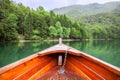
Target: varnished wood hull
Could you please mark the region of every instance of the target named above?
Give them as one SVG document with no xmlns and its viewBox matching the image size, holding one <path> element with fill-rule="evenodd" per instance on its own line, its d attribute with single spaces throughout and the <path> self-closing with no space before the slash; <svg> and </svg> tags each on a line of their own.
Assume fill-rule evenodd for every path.
<svg viewBox="0 0 120 80">
<path fill-rule="evenodd" d="M 25 58 L 16 62 L 6 66 L 0 69 L 0 80 L 120 80 L 120 69 L 113 66 L 102 61 L 84 53 L 76 50 L 72 48 L 70 48 L 67 52 L 67 58 L 65 68 L 64 66 L 65 72 L 62 74 L 58 74 L 59 69 L 60 71 L 61 66 L 58 66 L 58 56 L 61 55 L 63 56 L 63 60 L 66 52 L 66 46 L 67 48 L 69 47 L 64 45 L 62 46 L 57 45 L 53 47 L 40 52 Z"/>
</svg>

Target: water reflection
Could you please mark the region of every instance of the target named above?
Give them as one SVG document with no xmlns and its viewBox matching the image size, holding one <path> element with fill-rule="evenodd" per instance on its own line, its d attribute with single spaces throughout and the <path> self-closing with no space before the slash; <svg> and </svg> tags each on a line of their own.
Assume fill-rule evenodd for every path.
<svg viewBox="0 0 120 80">
<path fill-rule="evenodd" d="M 87 53 L 101 59 L 114 65 L 120 67 L 120 63 L 119 65 L 120 59 L 119 60 L 120 56 L 120 48 L 119 50 L 120 46 L 120 41 L 81 41 L 77 42 L 64 42 L 65 44 L 73 47 L 77 49 Z M 24 43 L 0 43 L 0 67 L 4 66 L 13 62 L 20 59 L 30 55 L 32 54 L 40 51 L 56 44 L 58 43 L 56 42 L 28 42 Z"/>
<path fill-rule="evenodd" d="M 50 42 L 52 43 L 46 42 L 28 42 L 24 43 L 0 43 L 0 67 L 1 67 L 13 62 L 25 57 L 26 57 L 34 53 L 38 52 L 51 46 L 57 43 L 55 42 Z"/>
<path fill-rule="evenodd" d="M 86 41 L 76 42 L 72 42 L 68 45 L 71 46 L 86 53 L 96 57 L 102 60 L 114 65 L 118 67 L 120 67 L 120 62 L 119 64 L 120 60 L 119 57 L 120 59 L 120 48 L 119 50 L 120 46 L 120 41 L 101 41 L 98 40 L 94 41 Z"/>
</svg>

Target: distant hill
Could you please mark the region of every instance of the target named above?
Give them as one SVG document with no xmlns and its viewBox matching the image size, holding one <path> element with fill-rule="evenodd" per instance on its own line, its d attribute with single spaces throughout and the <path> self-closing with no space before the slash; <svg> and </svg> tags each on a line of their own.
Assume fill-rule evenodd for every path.
<svg viewBox="0 0 120 80">
<path fill-rule="evenodd" d="M 57 14 L 65 14 L 71 17 L 71 18 L 75 18 L 79 16 L 86 16 L 98 14 L 103 13 L 107 13 L 120 12 L 120 1 L 115 1 L 117 2 L 111 2 L 103 4 L 93 3 L 94 4 L 82 5 L 74 5 L 66 7 L 59 8 L 52 10 Z"/>
<path fill-rule="evenodd" d="M 100 27 L 105 27 L 105 25 L 112 26 L 116 26 L 120 28 L 120 21 L 119 23 L 120 19 L 120 13 L 102 13 L 98 14 L 89 16 L 78 17 L 74 20 L 76 20 L 82 24 L 87 25 L 97 25 L 95 24 L 100 25 L 102 26 Z"/>
</svg>

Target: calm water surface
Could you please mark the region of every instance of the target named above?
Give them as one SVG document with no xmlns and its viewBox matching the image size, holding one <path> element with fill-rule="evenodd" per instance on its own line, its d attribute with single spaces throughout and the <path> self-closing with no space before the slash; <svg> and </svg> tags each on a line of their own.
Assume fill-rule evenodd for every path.
<svg viewBox="0 0 120 80">
<path fill-rule="evenodd" d="M 65 44 L 73 47 L 84 52 L 86 52 L 86 53 L 96 57 L 100 59 L 109 63 L 118 67 L 120 67 L 120 41 L 112 40 L 114 41 L 87 41 L 71 42 L 64 42 Z M 9 43 L 0 43 L 0 67 L 2 67 L 6 65 L 16 61 L 20 59 L 28 56 L 35 53 L 45 49 L 58 43 L 56 42 L 31 42 L 19 43 L 11 42 Z"/>
</svg>

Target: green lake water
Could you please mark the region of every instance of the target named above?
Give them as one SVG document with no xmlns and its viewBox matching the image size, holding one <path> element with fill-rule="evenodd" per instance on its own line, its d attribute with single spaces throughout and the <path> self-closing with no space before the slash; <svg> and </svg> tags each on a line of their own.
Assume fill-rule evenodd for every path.
<svg viewBox="0 0 120 80">
<path fill-rule="evenodd" d="M 100 59 L 111 64 L 120 68 L 120 41 L 114 40 L 108 41 L 102 40 L 104 41 L 100 40 L 96 40 L 92 41 L 83 41 L 69 42 L 65 42 L 63 43 L 69 46 L 73 47 L 84 52 Z M 23 43 L 11 42 L 3 42 L 5 43 L 0 43 L 0 67 L 2 67 L 6 65 L 16 61 L 23 58 L 40 51 L 45 49 L 58 43 L 56 42 L 27 42 Z"/>
</svg>

